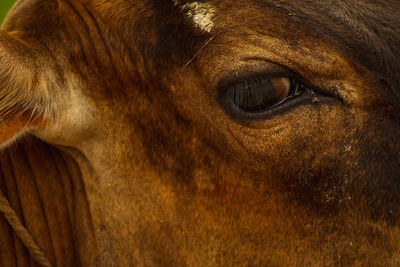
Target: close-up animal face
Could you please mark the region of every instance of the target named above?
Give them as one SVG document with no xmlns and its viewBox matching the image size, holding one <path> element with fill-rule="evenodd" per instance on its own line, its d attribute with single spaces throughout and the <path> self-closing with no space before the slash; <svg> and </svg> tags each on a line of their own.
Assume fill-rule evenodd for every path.
<svg viewBox="0 0 400 267">
<path fill-rule="evenodd" d="M 400 264 L 400 17 L 398 0 L 294 1 L 242 0 L 231 1 L 143 0 L 19 0 L 10 11 L 0 29 L 0 140 L 2 147 L 0 158 L 0 188 L 5 200 L 0 203 L 0 266 L 29 266 L 37 263 L 47 266 L 265 266 L 396 266 Z"/>
</svg>

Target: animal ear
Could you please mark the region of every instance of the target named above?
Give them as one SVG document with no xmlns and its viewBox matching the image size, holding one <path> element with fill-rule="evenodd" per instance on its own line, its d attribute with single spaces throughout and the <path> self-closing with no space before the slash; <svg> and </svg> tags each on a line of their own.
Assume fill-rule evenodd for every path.
<svg viewBox="0 0 400 267">
<path fill-rule="evenodd" d="M 4 145 L 30 129 L 37 127 L 44 123 L 50 115 L 50 99 L 47 80 L 46 81 L 42 56 L 39 50 L 31 47 L 17 37 L 7 33 L 0 31 L 0 144 Z"/>
</svg>

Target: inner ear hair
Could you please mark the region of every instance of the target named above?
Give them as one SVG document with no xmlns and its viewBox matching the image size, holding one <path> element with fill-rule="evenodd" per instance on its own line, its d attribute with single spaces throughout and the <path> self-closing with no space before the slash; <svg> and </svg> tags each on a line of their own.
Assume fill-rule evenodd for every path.
<svg viewBox="0 0 400 267">
<path fill-rule="evenodd" d="M 47 118 L 51 116 L 51 103 L 48 83 L 45 78 L 45 72 L 42 66 L 47 64 L 41 64 L 43 60 L 43 56 L 39 50 L 28 46 L 27 44 L 10 34 L 0 31 L 0 120 L 8 122 L 14 120 L 16 121 L 21 120 L 29 122 L 33 122 L 40 118 Z"/>
<path fill-rule="evenodd" d="M 0 144 L 7 143 L 29 128 L 43 125 L 45 121 L 50 120 L 53 113 L 50 92 L 51 83 L 49 82 L 50 72 L 49 64 L 44 54 L 36 47 L 31 46 L 12 34 L 0 30 Z"/>
</svg>

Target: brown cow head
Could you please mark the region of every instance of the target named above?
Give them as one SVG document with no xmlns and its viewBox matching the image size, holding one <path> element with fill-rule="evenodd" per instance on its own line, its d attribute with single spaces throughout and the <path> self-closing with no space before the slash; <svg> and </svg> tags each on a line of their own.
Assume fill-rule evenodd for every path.
<svg viewBox="0 0 400 267">
<path fill-rule="evenodd" d="M 27 132 L 72 155 L 80 167 L 97 242 L 99 259 L 106 265 L 113 262 L 119 265 L 275 265 L 400 264 L 399 222 L 400 210 L 400 21 L 398 1 L 291 1 L 245 0 L 197 1 L 175 0 L 117 1 L 93 0 L 25 1 L 18 2 L 3 25 L 0 40 L 1 112 L 4 116 L 0 136 L 3 143 Z"/>
</svg>

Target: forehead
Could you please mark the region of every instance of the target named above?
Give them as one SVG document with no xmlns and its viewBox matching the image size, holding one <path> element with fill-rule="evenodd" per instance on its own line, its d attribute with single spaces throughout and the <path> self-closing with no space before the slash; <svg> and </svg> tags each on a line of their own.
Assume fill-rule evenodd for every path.
<svg viewBox="0 0 400 267">
<path fill-rule="evenodd" d="M 285 40 L 296 46 L 299 40 L 314 38 L 325 42 L 338 51 L 345 57 L 372 72 L 379 79 L 390 85 L 398 97 L 400 88 L 400 13 L 395 11 L 400 10 L 400 1 L 396 0 L 381 1 L 363 0 L 347 0 L 335 1 L 331 0 L 317 1 L 301 1 L 282 0 L 278 1 L 264 0 L 237 0 L 233 2 L 229 0 L 213 1 L 196 1 L 174 0 L 174 5 L 182 9 L 185 17 L 192 20 L 194 30 L 205 34 L 219 31 L 246 32 L 271 35 Z"/>
</svg>

